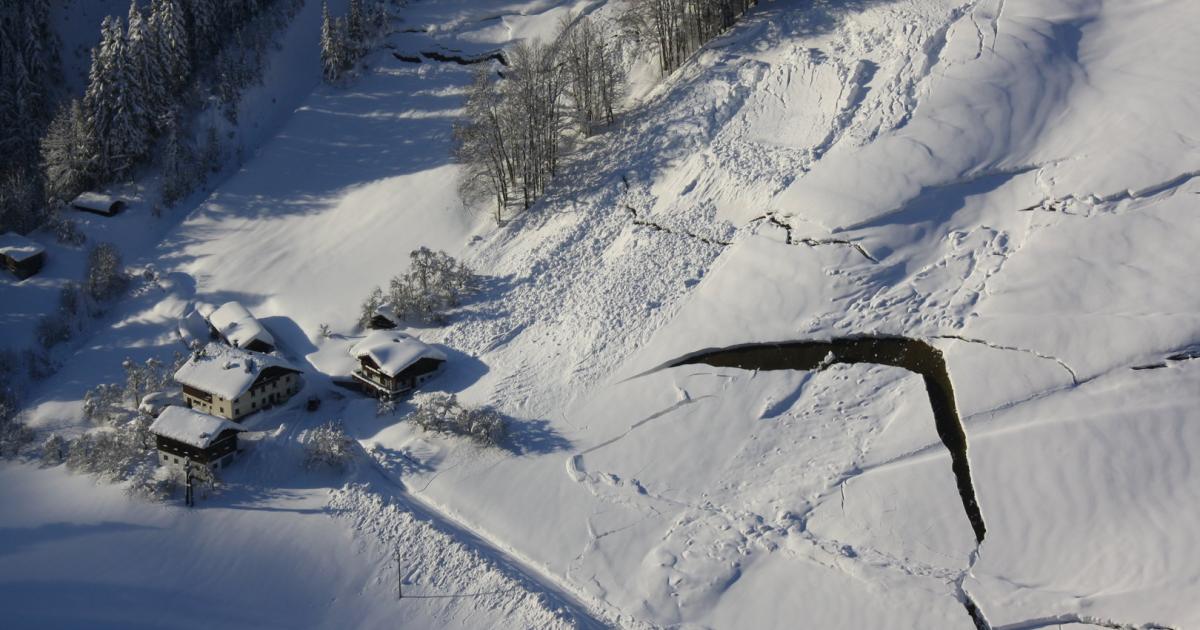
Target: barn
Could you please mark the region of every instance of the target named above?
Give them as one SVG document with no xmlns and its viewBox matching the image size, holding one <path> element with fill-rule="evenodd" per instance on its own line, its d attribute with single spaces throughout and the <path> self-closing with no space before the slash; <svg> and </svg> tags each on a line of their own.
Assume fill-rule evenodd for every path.
<svg viewBox="0 0 1200 630">
<path fill-rule="evenodd" d="M 45 250 L 40 244 L 26 237 L 13 233 L 5 233 L 0 236 L 0 260 L 9 271 L 18 278 L 23 280 L 36 274 L 43 266 L 45 259 Z"/>
<path fill-rule="evenodd" d="M 125 208 L 127 204 L 121 199 L 108 195 L 92 192 L 86 192 L 81 194 L 72 201 L 70 205 L 76 209 L 101 215 L 110 217 L 117 214 Z"/>
<path fill-rule="evenodd" d="M 171 406 L 163 410 L 151 426 L 150 431 L 155 437 L 160 463 L 164 465 L 185 465 L 190 462 L 207 466 L 214 470 L 227 467 L 235 457 L 238 449 L 238 433 L 246 430 L 236 423 L 181 407 Z"/>
<path fill-rule="evenodd" d="M 273 351 L 275 347 L 275 340 L 270 333 L 246 308 L 236 301 L 229 301 L 208 315 L 208 321 L 214 331 L 232 346 L 256 352 L 268 353 Z"/>
<path fill-rule="evenodd" d="M 387 330 L 374 330 L 351 348 L 350 353 L 359 360 L 360 366 L 352 375 L 370 392 L 388 398 L 404 393 L 423 384 L 441 372 L 447 359 L 444 353 L 403 332 Z"/>
</svg>

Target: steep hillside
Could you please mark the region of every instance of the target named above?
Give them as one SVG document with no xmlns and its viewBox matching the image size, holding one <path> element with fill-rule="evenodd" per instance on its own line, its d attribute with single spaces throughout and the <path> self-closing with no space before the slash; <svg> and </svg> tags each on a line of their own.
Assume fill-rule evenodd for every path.
<svg viewBox="0 0 1200 630">
<path fill-rule="evenodd" d="M 319 625 L 509 627 L 563 625 L 874 628 L 1190 627 L 1199 624 L 1197 534 L 1200 377 L 1200 290 L 1190 246 L 1199 237 L 1200 85 L 1190 62 L 1200 57 L 1200 10 L 1184 0 L 1142 6 L 1096 0 L 766 2 L 652 89 L 637 91 L 620 123 L 578 146 L 544 199 L 500 228 L 458 198 L 451 134 L 472 68 L 422 53 L 478 54 L 550 32 L 571 12 L 615 21 L 620 2 L 410 1 L 397 30 L 349 86 L 318 86 L 245 164 L 137 262 L 158 270 L 32 399 L 25 418 L 40 431 L 83 431 L 79 400 L 95 382 L 116 379 L 124 357 L 166 356 L 180 348 L 176 320 L 197 303 L 237 299 L 259 316 L 305 373 L 306 389 L 295 404 L 252 420 L 251 457 L 230 474 L 227 492 L 191 515 L 114 496 L 64 507 L 19 489 L 87 496 L 87 482 L 27 466 L 6 466 L 3 504 L 37 507 L 0 519 L 14 550 L 0 559 L 8 606 L 102 586 L 201 591 L 213 600 L 257 579 L 274 584 L 254 614 L 225 610 L 234 624 L 306 618 Z M 430 386 L 511 415 L 512 433 L 503 449 L 427 434 L 330 382 L 348 374 L 360 299 L 406 266 L 407 252 L 420 245 L 444 249 L 485 274 L 485 290 L 444 325 L 411 331 L 447 350 L 450 368 Z M 921 375 L 878 362 L 822 364 L 815 370 L 741 369 L 679 360 L 709 349 L 864 336 L 910 337 L 940 349 L 964 445 L 952 442 Z M 181 562 L 204 581 L 162 567 L 101 570 L 103 557 L 85 562 L 97 578 L 47 569 L 23 590 L 6 588 L 87 550 L 78 539 L 114 549 L 166 551 L 202 538 Z M 363 448 L 346 476 L 301 473 L 295 441 L 301 429 L 338 417 Z M 112 623 L 153 625 L 172 610 L 168 599 Z M 394 600 L 396 547 L 409 593 L 429 597 Z M 987 534 L 973 530 L 963 485 L 977 500 Z M 322 396 L 320 413 L 303 413 L 299 399 Z M 328 580 L 312 577 L 312 566 L 334 566 Z M 205 522 L 231 533 L 218 541 Z"/>
</svg>

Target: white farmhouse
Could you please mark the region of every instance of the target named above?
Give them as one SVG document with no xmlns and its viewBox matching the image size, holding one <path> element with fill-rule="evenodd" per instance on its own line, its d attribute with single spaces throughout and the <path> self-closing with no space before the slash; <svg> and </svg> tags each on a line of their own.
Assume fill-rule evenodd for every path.
<svg viewBox="0 0 1200 630">
<path fill-rule="evenodd" d="M 210 414 L 236 420 L 248 414 L 285 402 L 300 389 L 299 371 L 277 357 L 253 353 L 213 343 L 207 346 L 203 352 L 190 358 L 175 374 L 174 378 L 182 387 L 185 402 L 188 407 Z"/>
</svg>

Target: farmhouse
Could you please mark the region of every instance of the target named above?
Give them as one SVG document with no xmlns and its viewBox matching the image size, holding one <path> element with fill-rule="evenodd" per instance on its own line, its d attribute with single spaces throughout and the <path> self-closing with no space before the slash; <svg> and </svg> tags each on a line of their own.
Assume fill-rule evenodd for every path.
<svg viewBox="0 0 1200 630">
<path fill-rule="evenodd" d="M 201 353 L 192 357 L 175 373 L 174 378 L 182 387 L 185 403 L 189 408 L 236 421 L 249 414 L 284 402 L 300 390 L 299 372 L 284 361 L 273 356 L 256 354 L 218 344 L 209 344 Z"/>
<path fill-rule="evenodd" d="M 81 194 L 72 201 L 70 205 L 79 210 L 110 217 L 115 215 L 125 208 L 126 204 L 123 200 L 107 195 L 91 192 L 86 192 Z"/>
<path fill-rule="evenodd" d="M 244 307 L 236 301 L 226 303 L 208 315 L 208 320 L 214 331 L 232 346 L 258 352 L 268 353 L 275 349 L 275 341 L 269 331 Z"/>
<path fill-rule="evenodd" d="M 391 397 L 403 393 L 423 384 L 441 371 L 446 361 L 444 353 L 403 332 L 383 330 L 375 330 L 350 349 L 351 354 L 360 361 L 360 368 L 353 373 L 354 377 L 366 386 L 367 390 L 384 397 Z"/>
<path fill-rule="evenodd" d="M 43 265 L 45 258 L 45 250 L 40 244 L 26 237 L 13 233 L 5 233 L 0 236 L 0 260 L 8 270 L 18 278 L 23 280 L 37 273 Z"/>
<path fill-rule="evenodd" d="M 205 465 L 214 470 L 227 467 L 236 455 L 238 444 L 238 433 L 246 430 L 238 424 L 177 406 L 171 406 L 162 411 L 149 429 L 155 436 L 160 463 L 164 465 L 183 465 L 189 462 Z"/>
</svg>

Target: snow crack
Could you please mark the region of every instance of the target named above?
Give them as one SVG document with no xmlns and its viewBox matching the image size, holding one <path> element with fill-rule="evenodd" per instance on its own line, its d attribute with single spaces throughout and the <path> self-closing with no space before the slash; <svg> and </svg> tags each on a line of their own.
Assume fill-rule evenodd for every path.
<svg viewBox="0 0 1200 630">
<path fill-rule="evenodd" d="M 1056 357 L 1033 350 L 1019 347 L 999 344 L 982 339 L 966 337 L 961 335 L 949 334 L 935 335 L 931 338 L 938 339 L 948 339 L 970 343 L 984 345 L 993 349 L 1025 353 L 1043 359 L 1053 361 L 1065 370 L 1071 377 L 1073 386 L 1080 384 L 1080 381 L 1074 369 L 1064 361 Z"/>
<path fill-rule="evenodd" d="M 809 237 L 795 238 L 793 234 L 793 229 L 791 225 L 779 219 L 774 212 L 770 212 L 750 220 L 749 225 L 764 221 L 785 231 L 785 243 L 790 245 L 795 244 L 802 244 L 812 247 L 831 245 L 847 246 L 853 248 L 861 255 L 872 263 L 879 264 L 879 260 L 858 243 L 844 239 L 830 238 L 818 239 Z"/>
</svg>

